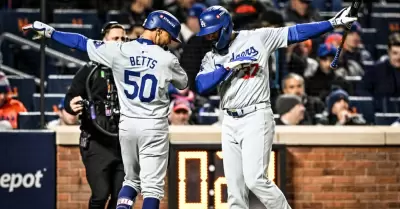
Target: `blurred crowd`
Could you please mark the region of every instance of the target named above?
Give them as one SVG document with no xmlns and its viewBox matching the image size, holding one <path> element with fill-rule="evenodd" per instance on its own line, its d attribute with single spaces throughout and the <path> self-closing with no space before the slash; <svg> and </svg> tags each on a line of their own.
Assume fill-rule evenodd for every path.
<svg viewBox="0 0 400 209">
<path fill-rule="evenodd" d="M 318 38 L 289 46 L 286 50 L 279 50 L 269 58 L 270 70 L 271 101 L 278 125 L 364 125 L 369 124 L 356 108 L 349 107 L 349 98 L 353 96 L 367 96 L 372 97 L 378 101 L 382 98 L 391 97 L 400 97 L 400 32 L 393 32 L 387 39 L 387 54 L 381 57 L 373 57 L 365 47 L 361 37 L 363 32 L 361 24 L 356 22 L 348 32 L 339 61 L 339 67 L 331 70 L 331 64 L 343 37 L 343 31 L 336 31 Z M 210 124 L 217 124 L 223 115 L 219 109 L 216 90 L 207 95 L 197 95 L 194 82 L 202 59 L 211 48 L 211 44 L 205 40 L 195 35 L 199 30 L 199 22 L 198 18 L 202 11 L 209 6 L 218 4 L 227 7 L 232 14 L 235 30 L 242 30 L 263 27 L 282 27 L 300 23 L 314 22 L 324 20 L 320 15 L 320 11 L 339 11 L 342 7 L 342 0 L 289 0 L 285 1 L 271 0 L 235 0 L 231 1 L 209 0 L 200 1 L 190 0 L 171 0 L 93 1 L 77 1 L 64 0 L 55 2 L 49 2 L 49 6 L 55 8 L 79 8 L 83 9 L 94 8 L 100 11 L 99 16 L 104 15 L 107 10 L 114 9 L 121 10 L 121 15 L 114 20 L 129 27 L 126 28 L 128 37 L 132 39 L 138 38 L 143 30 L 142 25 L 147 15 L 153 10 L 164 9 L 175 15 L 182 24 L 181 36 L 182 44 L 172 44 L 169 48 L 179 59 L 189 78 L 189 87 L 184 90 L 178 90 L 170 85 L 169 92 L 172 101 L 171 105 L 170 124 L 179 125 L 205 124 L 199 116 L 211 113 L 218 119 Z M 0 114 L 2 119 L 10 121 L 12 128 L 14 123 L 12 119 L 18 111 L 26 111 L 21 103 L 14 99 L 7 99 L 2 92 L 0 98 Z M 60 120 L 52 122 L 48 126 L 76 124 L 76 120 L 65 113 L 61 104 L 59 110 Z M 35 1 L 13 1 L 15 7 L 39 7 Z M 7 85 L 5 75 L 0 80 L 1 89 L 5 92 Z M 361 77 L 360 85 L 354 87 L 351 77 Z M 382 112 L 382 106 L 377 103 L 374 107 L 374 112 Z M 10 108 L 14 110 L 10 117 L 5 114 Z"/>
</svg>

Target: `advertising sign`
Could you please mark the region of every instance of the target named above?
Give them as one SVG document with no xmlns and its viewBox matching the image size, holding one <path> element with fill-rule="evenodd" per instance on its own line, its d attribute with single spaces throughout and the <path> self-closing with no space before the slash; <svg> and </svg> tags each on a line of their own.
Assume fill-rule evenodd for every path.
<svg viewBox="0 0 400 209">
<path fill-rule="evenodd" d="M 55 133 L 48 131 L 12 131 L 8 132 L 0 132 L 0 209 L 24 209 L 29 208 L 54 209 L 56 205 L 56 156 Z"/>
</svg>

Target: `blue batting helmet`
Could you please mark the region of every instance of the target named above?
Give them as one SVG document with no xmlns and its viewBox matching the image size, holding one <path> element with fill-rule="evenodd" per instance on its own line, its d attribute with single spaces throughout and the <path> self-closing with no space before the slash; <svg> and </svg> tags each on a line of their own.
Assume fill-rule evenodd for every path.
<svg viewBox="0 0 400 209">
<path fill-rule="evenodd" d="M 229 12 L 224 7 L 220 6 L 211 6 L 202 13 L 199 18 L 200 26 L 200 30 L 197 36 L 204 36 L 215 32 L 220 31 L 219 37 L 217 41 L 213 43 L 214 47 L 218 50 L 225 48 L 229 43 L 233 28 L 232 18 Z"/>
<path fill-rule="evenodd" d="M 181 29 L 181 25 L 179 21 L 175 16 L 168 12 L 163 10 L 156 10 L 158 11 L 154 11 L 149 14 L 144 22 L 143 27 L 146 29 L 151 30 L 159 28 L 164 30 L 168 32 L 171 36 L 173 40 L 178 42 L 181 43 L 181 42 L 178 38 Z"/>
</svg>

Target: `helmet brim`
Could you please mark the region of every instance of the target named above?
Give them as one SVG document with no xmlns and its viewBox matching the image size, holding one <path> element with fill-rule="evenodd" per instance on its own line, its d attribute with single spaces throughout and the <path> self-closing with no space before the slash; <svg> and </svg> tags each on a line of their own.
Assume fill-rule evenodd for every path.
<svg viewBox="0 0 400 209">
<path fill-rule="evenodd" d="M 172 40 L 178 43 L 182 43 L 182 41 L 178 38 L 172 38 Z"/>
<path fill-rule="evenodd" d="M 216 32 L 223 27 L 221 26 L 223 25 L 217 25 L 215 26 L 211 26 L 203 28 L 201 28 L 199 32 L 195 35 L 198 36 L 203 36 L 211 34 Z"/>
</svg>

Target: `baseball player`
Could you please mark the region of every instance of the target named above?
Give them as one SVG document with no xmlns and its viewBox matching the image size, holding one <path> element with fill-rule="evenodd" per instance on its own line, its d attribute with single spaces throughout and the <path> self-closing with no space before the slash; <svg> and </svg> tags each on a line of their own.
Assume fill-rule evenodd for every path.
<svg viewBox="0 0 400 209">
<path fill-rule="evenodd" d="M 127 209 L 131 208 L 138 193 L 141 192 L 144 198 L 142 209 L 158 209 L 160 201 L 164 195 L 164 178 L 166 174 L 169 147 L 168 134 L 168 119 L 169 109 L 168 86 L 171 82 L 177 89 L 185 89 L 188 83 L 186 73 L 181 67 L 177 58 L 164 48 L 172 41 L 181 42 L 177 37 L 180 32 L 180 22 L 171 14 L 165 11 L 158 10 L 149 14 L 143 25 L 145 30 L 139 39 L 129 42 L 107 42 L 92 40 L 78 34 L 55 31 L 52 27 L 37 21 L 30 25 L 24 27 L 25 30 L 32 29 L 36 31 L 41 35 L 54 40 L 69 47 L 78 49 L 87 52 L 90 59 L 110 67 L 113 71 L 115 81 L 117 87 L 120 106 L 120 114 L 119 135 L 123 162 L 126 176 L 118 198 L 117 209 Z"/>
<path fill-rule="evenodd" d="M 290 27 L 274 28 L 261 28 L 253 30 L 232 31 L 233 23 L 229 12 L 221 6 L 211 6 L 200 15 L 200 32 L 196 35 L 203 36 L 212 43 L 212 50 L 206 54 L 202 61 L 200 71 L 196 77 L 196 85 L 198 93 L 202 94 L 210 91 L 217 87 L 221 98 L 221 108 L 224 112 L 222 124 L 222 149 L 224 157 L 224 173 L 227 181 L 228 193 L 228 204 L 231 209 L 249 209 L 248 193 L 250 189 L 267 209 L 286 209 L 291 208 L 280 189 L 268 179 L 267 170 L 274 134 L 275 125 L 270 102 L 270 95 L 268 71 L 268 57 L 277 49 L 315 37 L 332 30 L 336 27 L 351 24 L 357 18 L 347 17 L 350 8 L 343 9 L 334 17 L 328 21 L 294 25 Z"/>
</svg>

